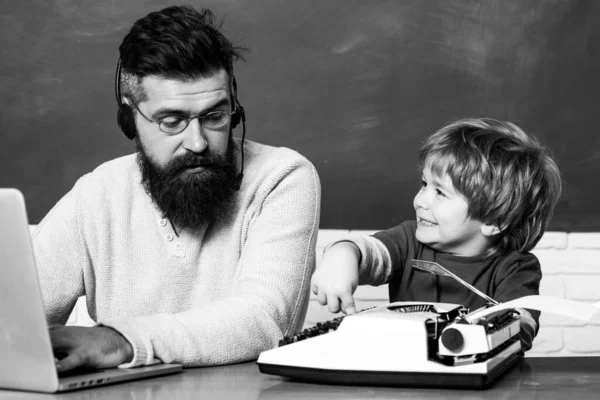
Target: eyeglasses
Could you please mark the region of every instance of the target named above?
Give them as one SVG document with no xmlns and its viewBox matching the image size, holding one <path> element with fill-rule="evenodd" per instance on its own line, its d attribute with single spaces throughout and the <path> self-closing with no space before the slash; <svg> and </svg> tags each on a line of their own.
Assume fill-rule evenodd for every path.
<svg viewBox="0 0 600 400">
<path fill-rule="evenodd" d="M 155 121 L 147 117 L 142 113 L 137 104 L 133 103 L 133 104 L 136 109 L 147 121 L 155 123 L 159 125 L 159 128 L 162 132 L 170 134 L 177 134 L 183 132 L 188 126 L 191 121 L 198 118 L 203 127 L 209 129 L 217 129 L 223 127 L 230 120 L 230 116 L 236 113 L 235 109 L 233 112 L 217 111 L 210 112 L 202 116 L 189 117 L 189 118 L 177 115 L 170 115 L 163 118 L 158 121 Z"/>
</svg>

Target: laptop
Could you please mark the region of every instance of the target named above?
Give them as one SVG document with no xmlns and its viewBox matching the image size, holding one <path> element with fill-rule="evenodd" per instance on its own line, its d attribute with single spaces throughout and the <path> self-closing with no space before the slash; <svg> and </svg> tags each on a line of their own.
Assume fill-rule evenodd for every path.
<svg viewBox="0 0 600 400">
<path fill-rule="evenodd" d="M 86 388 L 180 372 L 183 366 L 172 364 L 164 364 L 126 369 L 113 368 L 83 373 L 70 373 L 65 376 L 59 376 L 56 371 L 47 322 L 44 314 L 31 240 L 24 198 L 20 191 L 13 189 L 0 189 L 0 389 L 7 389 L 33 391 L 52 393 Z"/>
</svg>

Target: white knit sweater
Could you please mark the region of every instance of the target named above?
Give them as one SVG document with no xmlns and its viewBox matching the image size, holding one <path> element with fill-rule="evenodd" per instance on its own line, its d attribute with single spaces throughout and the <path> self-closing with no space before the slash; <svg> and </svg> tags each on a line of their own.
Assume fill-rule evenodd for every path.
<svg viewBox="0 0 600 400">
<path fill-rule="evenodd" d="M 116 329 L 133 345 L 134 359 L 123 367 L 153 364 L 157 360 L 193 366 L 223 364 L 256 358 L 261 351 L 274 347 L 282 336 L 291 334 L 302 326 L 308 300 L 310 279 L 315 266 L 315 251 L 320 209 L 320 185 L 317 172 L 310 162 L 292 150 L 272 147 L 246 141 L 244 175 L 241 189 L 235 194 L 236 210 L 225 219 L 195 231 L 184 230 L 178 237 L 168 220 L 164 220 L 140 184 L 140 174 L 134 154 L 105 163 L 79 180 L 72 190 L 60 200 L 35 229 L 33 240 L 46 315 L 49 323 L 64 323 L 79 296 L 86 295 L 89 315 L 100 324 Z"/>
</svg>

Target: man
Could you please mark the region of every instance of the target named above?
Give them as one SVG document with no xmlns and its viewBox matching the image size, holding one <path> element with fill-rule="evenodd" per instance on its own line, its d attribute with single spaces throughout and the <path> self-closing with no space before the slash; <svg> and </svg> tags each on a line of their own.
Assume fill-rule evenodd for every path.
<svg viewBox="0 0 600 400">
<path fill-rule="evenodd" d="M 213 14 L 207 10 L 197 11 L 189 7 L 169 7 L 138 20 L 122 42 L 116 80 L 119 127 L 137 144 L 137 154 L 110 161 L 78 180 L 73 189 L 60 200 L 38 226 L 33 236 L 43 299 L 59 373 L 78 367 L 130 367 L 161 362 L 192 366 L 223 364 L 256 358 L 261 351 L 274 347 L 282 336 L 292 334 L 301 327 L 306 310 L 310 277 L 314 268 L 320 206 L 320 184 L 314 167 L 296 152 L 232 138 L 232 128 L 246 119 L 236 96 L 233 63 L 241 51 L 220 33 Z M 98 326 L 90 327 L 63 326 L 78 297 L 86 294 L 88 310 Z"/>
</svg>

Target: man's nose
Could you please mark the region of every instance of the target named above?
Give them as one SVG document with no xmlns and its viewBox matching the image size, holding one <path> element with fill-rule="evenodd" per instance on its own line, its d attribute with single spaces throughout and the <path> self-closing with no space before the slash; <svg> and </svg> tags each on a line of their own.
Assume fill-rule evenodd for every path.
<svg viewBox="0 0 600 400">
<path fill-rule="evenodd" d="M 201 124 L 200 119 L 196 118 L 191 121 L 188 126 L 183 133 L 184 134 L 183 145 L 186 149 L 195 153 L 201 153 L 205 150 L 208 145 L 208 143 L 204 133 L 204 129 Z"/>
</svg>

